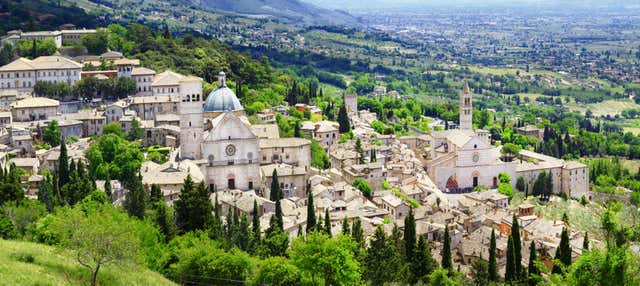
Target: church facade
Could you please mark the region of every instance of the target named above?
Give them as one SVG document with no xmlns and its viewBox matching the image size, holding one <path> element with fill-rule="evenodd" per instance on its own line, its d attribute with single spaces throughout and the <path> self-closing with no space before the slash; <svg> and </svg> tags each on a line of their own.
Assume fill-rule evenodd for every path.
<svg viewBox="0 0 640 286">
<path fill-rule="evenodd" d="M 472 94 L 466 82 L 460 96 L 460 129 L 456 129 L 432 132 L 430 143 L 431 148 L 428 158 L 425 162 L 427 172 L 439 189 L 445 192 L 468 192 L 479 186 L 497 188 L 499 181 L 499 174 L 504 173 L 511 175 L 511 183 L 514 188 L 518 177 L 523 177 L 530 190 L 532 189 L 534 181 L 541 172 L 552 174 L 554 190 L 555 194 L 565 193 L 576 199 L 587 193 L 589 186 L 589 175 L 588 166 L 575 161 L 567 161 L 526 150 L 521 151 L 519 158 L 512 160 L 506 160 L 501 156 L 500 147 L 491 145 L 490 133 L 485 130 L 473 129 L 472 122 Z"/>
<path fill-rule="evenodd" d="M 179 106 L 180 122 L 180 160 L 191 160 L 200 168 L 205 182 L 212 191 L 239 190 L 249 190 L 258 189 L 260 184 L 259 139 L 252 131 L 244 115 L 244 109 L 231 89 L 226 86 L 226 76 L 222 71 L 219 75 L 219 86 L 207 96 L 206 102 L 197 96 L 191 96 L 183 97 Z"/>
</svg>

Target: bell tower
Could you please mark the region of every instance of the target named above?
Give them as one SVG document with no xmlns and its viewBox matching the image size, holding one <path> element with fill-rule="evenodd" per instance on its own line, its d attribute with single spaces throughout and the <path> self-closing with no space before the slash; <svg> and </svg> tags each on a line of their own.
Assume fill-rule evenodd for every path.
<svg viewBox="0 0 640 286">
<path fill-rule="evenodd" d="M 180 82 L 179 94 L 180 100 L 179 104 L 180 132 L 180 159 L 200 159 L 201 155 L 201 144 L 203 140 L 204 123 L 203 108 L 202 81 L 198 78 L 194 78 Z"/>
<path fill-rule="evenodd" d="M 460 94 L 459 116 L 460 128 L 462 130 L 473 130 L 472 123 L 472 92 L 471 94 L 467 81 L 464 84 L 463 90 Z"/>
</svg>

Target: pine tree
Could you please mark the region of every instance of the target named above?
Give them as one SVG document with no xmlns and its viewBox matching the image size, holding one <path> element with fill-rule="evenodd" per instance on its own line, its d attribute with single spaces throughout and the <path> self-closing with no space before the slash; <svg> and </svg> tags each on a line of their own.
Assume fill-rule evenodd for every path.
<svg viewBox="0 0 640 286">
<path fill-rule="evenodd" d="M 279 230 L 279 231 L 283 231 L 284 230 L 283 225 L 283 214 L 281 206 L 281 202 L 280 199 L 277 199 L 275 205 L 275 213 L 276 223 Z"/>
<path fill-rule="evenodd" d="M 383 285 L 384 283 L 393 282 L 395 274 L 390 271 L 389 266 L 392 266 L 395 251 L 392 246 L 387 240 L 386 232 L 378 225 L 370 241 L 370 245 L 367 251 L 364 261 L 364 277 L 367 277 L 371 284 L 372 285 Z"/>
<path fill-rule="evenodd" d="M 347 113 L 345 105 L 344 104 L 340 107 L 338 115 L 339 131 L 341 133 L 346 133 L 350 131 L 351 129 L 350 122 Z"/>
<path fill-rule="evenodd" d="M 325 208 L 324 231 L 327 235 L 332 236 L 331 221 L 329 212 L 328 207 L 326 210 Z"/>
<path fill-rule="evenodd" d="M 254 253 L 257 252 L 258 247 L 260 243 L 261 237 L 261 233 L 259 217 L 259 211 L 257 203 L 258 202 L 254 199 L 253 207 L 252 220 L 252 250 Z"/>
<path fill-rule="evenodd" d="M 514 237 L 510 236 L 508 238 L 506 258 L 505 275 L 505 281 L 508 282 L 512 282 L 516 280 L 517 278 L 516 274 L 515 255 L 515 249 L 514 245 L 513 238 Z"/>
<path fill-rule="evenodd" d="M 197 187 L 196 187 L 191 177 L 188 175 L 184 182 L 179 198 L 174 204 L 176 215 L 176 224 L 182 233 L 197 230 L 203 230 L 210 226 L 213 219 L 212 215 L 213 207 L 209 198 L 209 192 L 202 181 Z"/>
<path fill-rule="evenodd" d="M 453 267 L 451 251 L 451 243 L 448 224 L 445 227 L 444 238 L 443 242 L 442 259 L 441 264 L 442 268 L 448 270 L 450 273 L 453 269 Z"/>
<path fill-rule="evenodd" d="M 307 213 L 307 217 L 306 234 L 310 233 L 315 230 L 316 225 L 315 206 L 314 208 L 313 196 L 311 191 L 308 192 Z"/>
<path fill-rule="evenodd" d="M 495 231 L 496 230 L 492 229 L 490 244 L 489 249 L 489 280 L 495 282 L 497 282 L 499 278 L 498 273 L 497 263 L 496 252 L 496 240 Z"/>
<path fill-rule="evenodd" d="M 410 283 L 413 284 L 417 283 L 419 281 L 426 281 L 426 277 L 437 268 L 437 263 L 432 257 L 430 249 L 429 244 L 423 236 L 420 236 L 418 240 L 417 246 L 411 262 L 411 276 Z"/>
<path fill-rule="evenodd" d="M 588 232 L 585 232 L 585 235 L 583 241 L 582 251 L 584 252 L 589 250 L 589 243 Z"/>
<path fill-rule="evenodd" d="M 127 193 L 125 197 L 124 207 L 129 215 L 135 217 L 139 219 L 143 219 L 145 214 L 145 191 L 139 176 L 135 181 L 134 186 Z"/>
<path fill-rule="evenodd" d="M 342 227 L 342 234 L 346 236 L 350 235 L 351 233 L 351 232 L 348 220 L 346 216 L 345 216 L 343 220 Z"/>
<path fill-rule="evenodd" d="M 414 251 L 416 244 L 416 227 L 415 220 L 412 207 L 409 212 L 405 218 L 404 223 L 404 231 L 405 253 L 405 257 L 406 261 L 410 263 L 413 261 Z"/>
<path fill-rule="evenodd" d="M 537 260 L 537 252 L 534 241 L 531 241 L 530 248 L 529 261 L 528 268 L 528 272 L 529 278 L 528 276 L 529 285 L 533 285 L 532 286 L 537 284 L 537 279 L 534 278 L 534 275 L 538 275 L 540 274 L 535 264 Z"/>
<path fill-rule="evenodd" d="M 59 186 L 60 188 L 69 182 L 69 164 L 66 144 L 63 139 L 60 146 L 60 152 L 58 168 L 58 180 Z"/>
<path fill-rule="evenodd" d="M 249 250 L 249 246 L 250 238 L 251 235 L 249 231 L 249 224 L 248 219 L 245 213 L 244 212 L 240 218 L 238 228 L 238 237 L 236 241 L 238 248 L 244 251 L 248 251 Z"/>
<path fill-rule="evenodd" d="M 514 247 L 514 253 L 515 273 L 516 277 L 520 277 L 524 274 L 522 271 L 522 255 L 521 250 L 522 246 L 521 241 L 519 229 L 519 224 L 517 216 L 514 214 L 512 218 L 512 224 L 511 235 L 513 239 Z"/>
<path fill-rule="evenodd" d="M 47 175 L 41 184 L 37 194 L 38 200 L 44 204 L 48 212 L 52 212 L 54 208 L 57 204 L 57 200 L 54 191 L 53 181 L 51 175 Z"/>
<path fill-rule="evenodd" d="M 362 147 L 360 138 L 357 138 L 355 144 L 355 150 L 357 154 L 358 152 L 358 160 L 359 164 L 364 164 L 364 152 Z"/>
<path fill-rule="evenodd" d="M 571 265 L 572 248 L 571 248 L 567 229 L 563 228 L 561 235 L 561 239 L 555 254 L 554 260 L 558 260 L 562 265 L 562 266 L 567 267 Z M 552 271 L 554 273 L 562 273 L 562 267 L 554 262 L 554 265 Z"/>
<path fill-rule="evenodd" d="M 352 239 L 362 248 L 364 248 L 364 232 L 362 228 L 360 219 L 356 218 L 354 222 L 352 223 L 351 234 Z"/>
<path fill-rule="evenodd" d="M 162 192 L 159 185 L 155 184 L 152 184 L 151 187 L 150 196 L 150 200 L 151 202 L 155 202 L 164 201 L 163 198 Z"/>
<path fill-rule="evenodd" d="M 276 168 L 273 169 L 272 176 L 270 192 L 270 199 L 271 201 L 275 201 L 279 200 L 281 197 L 280 191 L 281 193 L 280 187 L 279 180 Z"/>
<path fill-rule="evenodd" d="M 174 225 L 172 209 L 163 201 L 159 201 L 154 203 L 155 214 L 154 221 L 160 231 L 164 236 L 165 242 L 169 242 L 175 235 L 176 230 Z"/>
</svg>

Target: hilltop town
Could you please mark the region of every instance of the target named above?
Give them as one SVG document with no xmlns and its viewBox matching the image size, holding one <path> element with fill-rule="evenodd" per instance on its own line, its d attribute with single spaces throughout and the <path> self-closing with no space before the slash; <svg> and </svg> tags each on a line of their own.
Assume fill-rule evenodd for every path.
<svg viewBox="0 0 640 286">
<path fill-rule="evenodd" d="M 459 93 L 458 123 L 433 117 L 432 131 L 402 135 L 386 134 L 375 127 L 379 119 L 376 113 L 358 105 L 362 97 L 404 96 L 379 86 L 370 94 L 342 93 L 338 121 L 333 121 L 317 106 L 307 103 L 281 104 L 260 110 L 251 115 L 227 83 L 229 79 L 223 70 L 215 76 L 216 82 L 208 83 L 202 78 L 169 70 L 159 71 L 144 67 L 139 59 L 129 59 L 116 50 L 96 55 L 55 55 L 16 59 L 0 68 L 0 144 L 3 168 L 13 165 L 22 170 L 21 182 L 28 198 L 37 199 L 47 176 L 59 170 L 61 152 L 76 164 L 90 165 L 91 147 L 100 136 L 118 129 L 140 145 L 145 157 L 137 172 L 145 189 L 158 188 L 168 206 L 176 205 L 188 180 L 206 185 L 211 203 L 221 213 L 258 219 L 261 229 L 266 230 L 277 212 L 281 212 L 283 229 L 291 239 L 303 234 L 310 216 L 329 218 L 333 236 L 358 221 L 366 238 L 371 237 L 379 225 L 390 234 L 394 227 L 403 229 L 408 214 L 415 218 L 415 233 L 429 241 L 435 259 L 439 261 L 444 237 L 449 235 L 454 264 L 463 273 L 471 274 L 471 263 L 477 258 L 488 257 L 492 232 L 497 234 L 497 260 L 502 275 L 506 261 L 507 241 L 516 218 L 522 235 L 521 253 L 525 262 L 529 254 L 528 245 L 532 242 L 541 253 L 542 262 L 551 267 L 564 229 L 568 228 L 573 259 L 582 254 L 585 237 L 584 230 L 569 227 L 567 221 L 549 219 L 541 215 L 538 207 L 526 202 L 528 196 L 591 200 L 589 167 L 582 163 L 500 144 L 488 130 L 474 128 L 474 93 L 465 82 Z M 80 35 L 95 33 L 96 30 L 26 32 L 10 32 L 2 42 L 53 39 L 58 48 L 78 40 Z M 96 188 L 108 192 L 113 205 L 124 205 L 129 192 L 127 183 L 111 178 L 96 181 Z M 47 97 L 60 84 L 67 86 L 99 85 L 108 82 L 116 86 L 107 94 L 104 89 L 89 89 L 90 96 L 78 97 L 68 93 L 56 99 Z M 295 112 L 310 113 L 311 117 L 297 125 L 293 137 L 284 137 L 276 118 L 288 118 Z M 541 142 L 544 131 L 531 124 L 517 128 L 519 134 Z M 51 144 L 50 134 L 58 131 L 64 146 Z M 326 153 L 322 167 L 311 161 Z M 514 192 L 527 195 L 513 204 Z M 204 92 L 206 84 L 214 84 L 210 93 Z"/>
</svg>

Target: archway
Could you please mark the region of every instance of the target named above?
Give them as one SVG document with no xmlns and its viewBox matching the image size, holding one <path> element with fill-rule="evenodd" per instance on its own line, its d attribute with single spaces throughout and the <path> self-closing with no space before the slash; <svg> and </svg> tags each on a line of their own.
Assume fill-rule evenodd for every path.
<svg viewBox="0 0 640 286">
<path fill-rule="evenodd" d="M 446 189 L 458 189 L 458 183 L 455 177 L 455 175 L 449 177 L 446 184 Z"/>
</svg>

